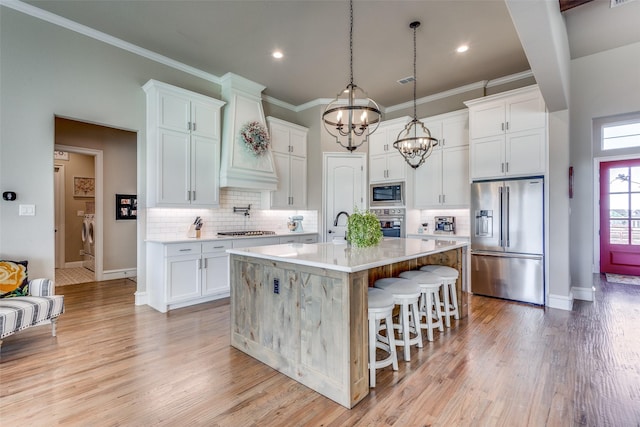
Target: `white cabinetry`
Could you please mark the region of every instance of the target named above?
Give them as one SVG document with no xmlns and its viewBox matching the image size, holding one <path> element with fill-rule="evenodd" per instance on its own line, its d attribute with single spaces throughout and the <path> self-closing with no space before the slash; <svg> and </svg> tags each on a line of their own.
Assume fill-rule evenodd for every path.
<svg viewBox="0 0 640 427">
<path fill-rule="evenodd" d="M 393 145 L 398 135 L 410 120 L 407 116 L 382 122 L 377 129 L 369 138 L 369 182 L 384 182 L 401 181 L 406 179 L 407 171 L 406 173 L 407 165 L 403 157 Z"/>
<path fill-rule="evenodd" d="M 199 207 L 214 207 L 219 205 L 220 110 L 224 102 L 156 81 L 150 80 L 143 88 L 147 95 L 147 139 L 148 161 L 148 205 L 170 207 L 192 206 Z"/>
<path fill-rule="evenodd" d="M 467 207 L 469 203 L 469 149 L 468 114 L 466 110 L 436 116 L 422 120 L 433 136 L 438 140 L 438 144 L 423 165 L 413 171 L 414 208 L 454 208 Z"/>
<path fill-rule="evenodd" d="M 170 309 L 199 303 L 229 296 L 229 280 L 228 257 L 225 251 L 232 247 L 232 240 L 195 243 L 148 243 L 147 248 L 148 281 L 149 301 L 150 305 L 158 311 L 165 312 Z"/>
<path fill-rule="evenodd" d="M 273 209 L 306 209 L 307 179 L 307 137 L 308 129 L 273 117 L 267 117 L 272 145 L 272 152 L 278 179 L 278 189 L 269 193 L 269 206 Z"/>
<path fill-rule="evenodd" d="M 547 155 L 547 116 L 545 104 L 537 85 L 465 102 L 469 108 L 470 138 L 470 167 L 472 180 L 541 174 L 546 173 Z"/>
<path fill-rule="evenodd" d="M 283 236 L 279 238 L 279 244 L 292 243 L 317 243 L 318 238 L 316 233 L 312 235 L 295 235 Z"/>
</svg>

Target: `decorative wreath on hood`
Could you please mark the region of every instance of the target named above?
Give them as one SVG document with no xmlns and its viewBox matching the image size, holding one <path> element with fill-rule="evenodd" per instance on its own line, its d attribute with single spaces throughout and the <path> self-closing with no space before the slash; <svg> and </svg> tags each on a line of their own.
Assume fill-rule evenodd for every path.
<svg viewBox="0 0 640 427">
<path fill-rule="evenodd" d="M 240 130 L 240 135 L 247 148 L 256 156 L 260 156 L 268 150 L 270 146 L 270 139 L 266 127 L 258 121 L 252 121 L 245 124 Z"/>
</svg>

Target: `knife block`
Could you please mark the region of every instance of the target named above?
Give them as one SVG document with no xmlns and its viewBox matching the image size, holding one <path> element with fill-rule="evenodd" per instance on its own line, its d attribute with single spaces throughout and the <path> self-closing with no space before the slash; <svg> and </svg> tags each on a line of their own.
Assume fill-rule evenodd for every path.
<svg viewBox="0 0 640 427">
<path fill-rule="evenodd" d="M 190 238 L 200 238 L 201 236 L 201 230 L 196 228 L 195 224 L 191 224 L 189 227 L 187 234 L 187 237 Z"/>
</svg>

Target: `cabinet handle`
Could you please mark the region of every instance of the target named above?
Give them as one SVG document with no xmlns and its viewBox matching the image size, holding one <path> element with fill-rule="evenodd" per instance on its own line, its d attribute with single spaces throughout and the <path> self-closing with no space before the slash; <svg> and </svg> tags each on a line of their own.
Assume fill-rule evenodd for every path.
<svg viewBox="0 0 640 427">
<path fill-rule="evenodd" d="M 187 189 L 186 196 L 187 201 L 191 201 L 191 192 L 188 190 Z"/>
<path fill-rule="evenodd" d="M 446 196 L 444 193 L 442 196 L 442 202 L 443 204 L 446 203 Z"/>
<path fill-rule="evenodd" d="M 506 130 L 509 130 L 509 122 L 506 122 Z"/>
<path fill-rule="evenodd" d="M 504 173 L 504 163 L 501 163 L 501 172 Z"/>
<path fill-rule="evenodd" d="M 509 164 L 510 163 L 506 162 L 506 169 L 505 167 L 507 173 L 508 171 L 509 173 Z"/>
<path fill-rule="evenodd" d="M 192 124 L 192 131 L 196 131 L 196 124 L 194 121 Z"/>
<path fill-rule="evenodd" d="M 212 248 L 217 249 L 221 249 L 225 247 L 223 246 L 215 246 Z"/>
<path fill-rule="evenodd" d="M 208 269 L 208 260 L 206 257 L 204 260 L 204 268 L 207 269 Z"/>
<path fill-rule="evenodd" d="M 195 201 L 196 199 L 196 191 L 194 191 L 196 190 L 192 191 L 192 201 Z"/>
<path fill-rule="evenodd" d="M 198 259 L 198 269 L 202 269 L 202 259 Z"/>
<path fill-rule="evenodd" d="M 192 251 L 192 249 L 179 249 L 180 252 L 188 252 Z"/>
<path fill-rule="evenodd" d="M 505 125 L 504 121 L 501 125 L 501 130 L 504 131 L 505 129 Z"/>
<path fill-rule="evenodd" d="M 445 143 L 445 139 L 443 138 L 441 141 L 441 144 L 444 148 Z"/>
</svg>

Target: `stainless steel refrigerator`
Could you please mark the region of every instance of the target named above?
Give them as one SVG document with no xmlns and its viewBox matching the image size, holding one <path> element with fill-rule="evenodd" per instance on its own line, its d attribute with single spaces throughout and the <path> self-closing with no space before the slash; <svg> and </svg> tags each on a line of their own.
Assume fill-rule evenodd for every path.
<svg viewBox="0 0 640 427">
<path fill-rule="evenodd" d="M 542 177 L 533 178 L 478 182 L 471 183 L 471 289 L 473 293 L 541 305 L 545 304 L 544 263 L 544 183 Z"/>
</svg>

